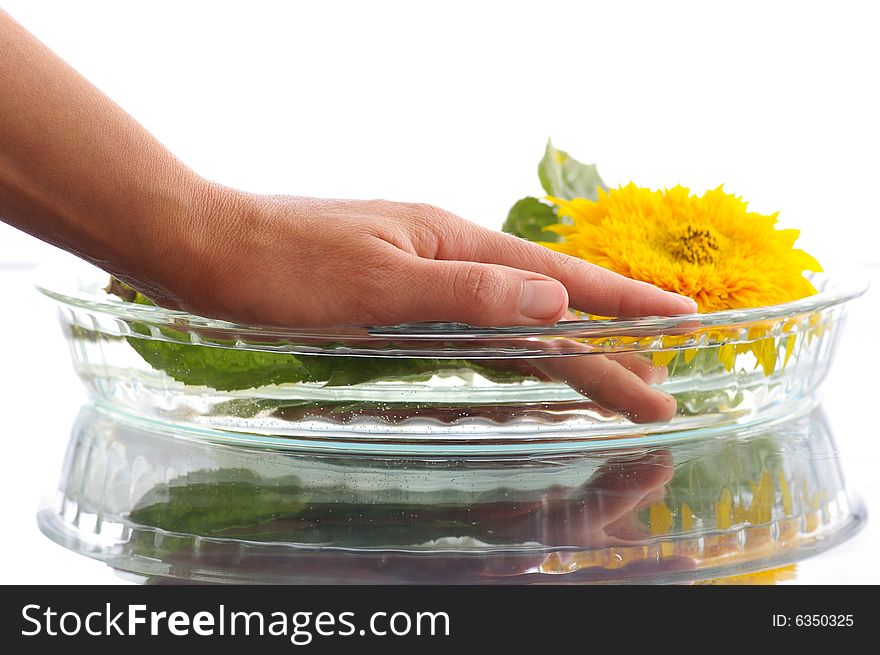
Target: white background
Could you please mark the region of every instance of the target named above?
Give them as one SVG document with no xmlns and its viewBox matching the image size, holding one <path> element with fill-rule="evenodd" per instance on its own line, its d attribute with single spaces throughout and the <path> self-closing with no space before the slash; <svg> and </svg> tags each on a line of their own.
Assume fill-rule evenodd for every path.
<svg viewBox="0 0 880 655">
<path fill-rule="evenodd" d="M 9 12 L 151 130 L 185 162 L 207 177 L 252 191 L 431 202 L 489 226 L 499 226 L 514 199 L 540 192 L 535 170 L 547 137 L 579 159 L 598 162 L 606 183 L 661 187 L 682 183 L 700 191 L 723 184 L 763 212 L 779 211 L 784 224 L 802 228 L 802 244 L 833 270 L 839 263 L 861 266 L 865 276 L 880 283 L 880 208 L 875 200 L 880 168 L 878 13 L 871 2 L 715 2 L 440 2 L 97 2 L 0 0 Z M 0 407 L 6 457 L 0 492 L 6 500 L 3 583 L 113 581 L 109 570 L 56 547 L 37 533 L 33 517 L 40 497 L 52 490 L 71 420 L 84 396 L 71 371 L 51 307 L 31 290 L 29 269 L 53 250 L 0 224 Z M 878 429 L 874 426 L 876 341 L 880 336 L 880 305 L 876 289 L 856 306 L 825 395 L 850 480 L 880 512 Z M 872 526 L 849 544 L 802 566 L 800 581 L 880 582 L 876 553 L 880 532 Z"/>
</svg>

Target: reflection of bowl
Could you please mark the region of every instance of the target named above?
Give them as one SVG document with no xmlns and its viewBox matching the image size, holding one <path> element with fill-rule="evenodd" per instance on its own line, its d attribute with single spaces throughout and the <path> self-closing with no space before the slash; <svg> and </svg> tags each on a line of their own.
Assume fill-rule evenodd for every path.
<svg viewBox="0 0 880 655">
<path fill-rule="evenodd" d="M 844 319 L 845 302 L 860 294 L 864 288 L 837 285 L 820 276 L 815 278 L 818 295 L 783 305 L 692 316 L 603 321 L 572 321 L 545 328 L 480 329 L 448 324 L 427 324 L 374 329 L 282 330 L 242 326 L 120 300 L 100 290 L 108 276 L 89 267 L 59 275 L 39 288 L 58 302 L 78 373 L 96 400 L 129 414 L 193 426 L 241 432 L 263 440 L 336 441 L 340 449 L 361 446 L 398 453 L 421 448 L 495 452 L 541 444 L 541 449 L 577 449 L 584 439 L 616 435 L 623 439 L 709 426 L 767 420 L 805 408 L 826 371 Z M 624 368 L 645 370 L 644 379 L 677 397 L 677 413 L 671 422 L 659 421 L 639 426 L 652 418 L 632 402 L 632 375 L 613 381 Z"/>
<path fill-rule="evenodd" d="M 789 563 L 831 546 L 853 533 L 864 521 L 864 510 L 847 495 L 831 434 L 818 411 L 747 426 L 709 427 L 666 433 L 662 446 L 650 437 L 625 439 L 595 437 L 575 452 L 554 452 L 533 446 L 529 453 L 455 455 L 340 451 L 329 440 L 320 446 L 295 440 L 260 443 L 245 434 L 152 421 L 85 406 L 74 429 L 55 504 L 40 513 L 40 528 L 55 541 L 130 573 L 145 577 L 238 582 L 552 582 L 633 581 L 674 582 L 737 574 Z"/>
</svg>

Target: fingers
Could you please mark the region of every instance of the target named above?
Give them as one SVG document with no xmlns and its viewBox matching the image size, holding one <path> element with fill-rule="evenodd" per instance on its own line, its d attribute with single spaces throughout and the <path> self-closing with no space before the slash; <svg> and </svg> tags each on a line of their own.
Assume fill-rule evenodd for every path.
<svg viewBox="0 0 880 655">
<path fill-rule="evenodd" d="M 654 366 L 649 356 L 633 352 L 633 353 L 610 354 L 606 356 L 617 362 L 640 377 L 648 384 L 659 384 L 665 381 L 668 377 L 668 369 L 664 366 Z M 567 311 L 563 320 L 572 321 L 581 320 L 579 316 L 571 311 Z M 588 348 L 582 348 L 586 352 Z"/>
<path fill-rule="evenodd" d="M 541 274 L 510 267 L 476 262 L 443 261 L 426 259 L 404 254 L 401 258 L 399 272 L 403 282 L 395 285 L 396 297 L 382 298 L 385 307 L 396 307 L 394 314 L 397 322 L 434 321 L 461 322 L 476 326 L 490 327 L 553 324 L 563 317 L 568 305 L 568 296 L 564 286 L 557 281 Z"/>
<path fill-rule="evenodd" d="M 598 315 L 618 317 L 683 314 L 696 312 L 697 306 L 693 300 L 677 294 L 664 291 L 648 283 L 633 280 L 595 265 L 513 236 L 472 225 L 452 233 L 438 249 L 437 257 L 443 259 L 470 260 L 532 271 L 560 281 L 568 291 L 572 307 Z"/>
<path fill-rule="evenodd" d="M 622 353 L 620 354 L 609 354 L 607 357 L 635 374 L 648 384 L 662 384 L 668 377 L 668 369 L 664 366 L 654 366 L 652 362 L 646 356 L 636 353 Z"/>
<path fill-rule="evenodd" d="M 648 493 L 631 511 L 624 514 L 604 528 L 605 534 L 623 541 L 640 541 L 650 536 L 650 528 L 639 520 L 637 512 L 655 503 L 663 501 L 667 495 L 665 485 L 656 488 Z"/>
<path fill-rule="evenodd" d="M 637 423 L 646 423 L 658 421 L 667 421 L 675 415 L 676 401 L 672 396 L 652 387 L 636 372 L 629 370 L 619 362 L 599 354 L 587 354 L 581 356 L 563 357 L 531 360 L 534 366 L 540 370 L 551 379 L 563 382 L 604 408 L 617 412 Z M 628 364 L 644 369 L 642 364 L 637 365 L 630 355 L 630 360 L 624 359 Z"/>
<path fill-rule="evenodd" d="M 667 450 L 656 450 L 646 454 L 638 460 L 626 460 L 610 461 L 604 464 L 593 477 L 572 494 L 562 498 L 555 497 L 552 493 L 547 493 L 546 510 L 542 516 L 543 542 L 552 545 L 596 545 L 609 542 L 609 537 L 620 539 L 618 535 L 608 533 L 607 526 L 613 526 L 626 533 L 624 517 L 632 514 L 644 498 L 658 489 L 662 490 L 672 477 L 674 470 L 671 453 Z M 634 528 L 629 533 L 635 537 L 637 533 Z"/>
<path fill-rule="evenodd" d="M 624 543 L 627 542 L 640 542 L 650 536 L 650 528 L 641 522 L 635 512 L 630 512 L 622 516 L 615 521 L 604 528 L 604 532 L 609 537 Z"/>
<path fill-rule="evenodd" d="M 585 510 L 592 516 L 596 517 L 603 527 L 614 523 L 624 516 L 638 508 L 647 496 L 658 490 L 662 491 L 674 474 L 674 465 L 671 452 L 665 448 L 646 453 L 644 457 L 637 460 L 609 462 L 586 484 L 583 491 L 587 500 Z"/>
</svg>

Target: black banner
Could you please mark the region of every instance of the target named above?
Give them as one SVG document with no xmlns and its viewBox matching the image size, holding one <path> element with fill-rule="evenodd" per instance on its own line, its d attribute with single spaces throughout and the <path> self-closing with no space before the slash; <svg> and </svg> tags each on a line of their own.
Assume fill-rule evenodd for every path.
<svg viewBox="0 0 880 655">
<path fill-rule="evenodd" d="M 95 652 L 117 652 L 129 642 L 161 647 L 212 646 L 220 642 L 245 647 L 252 643 L 263 652 L 338 652 L 365 646 L 381 648 L 383 652 L 436 652 L 449 646 L 475 648 L 487 646 L 523 650 L 589 648 L 610 644 L 622 647 L 703 647 L 734 643 L 743 648 L 804 641 L 812 646 L 854 644 L 857 638 L 880 634 L 872 588 L 808 587 L 277 587 L 135 586 L 127 587 L 8 587 L 2 601 L 3 642 L 42 648 L 80 644 Z"/>
</svg>

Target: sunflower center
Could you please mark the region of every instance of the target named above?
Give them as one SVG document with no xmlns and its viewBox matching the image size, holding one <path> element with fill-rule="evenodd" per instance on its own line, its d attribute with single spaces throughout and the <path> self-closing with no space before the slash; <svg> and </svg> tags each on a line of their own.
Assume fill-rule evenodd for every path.
<svg viewBox="0 0 880 655">
<path fill-rule="evenodd" d="M 706 264 L 714 262 L 720 247 L 717 239 L 710 229 L 689 224 L 677 227 L 672 230 L 670 235 L 669 252 L 675 258 L 693 264 Z"/>
</svg>

